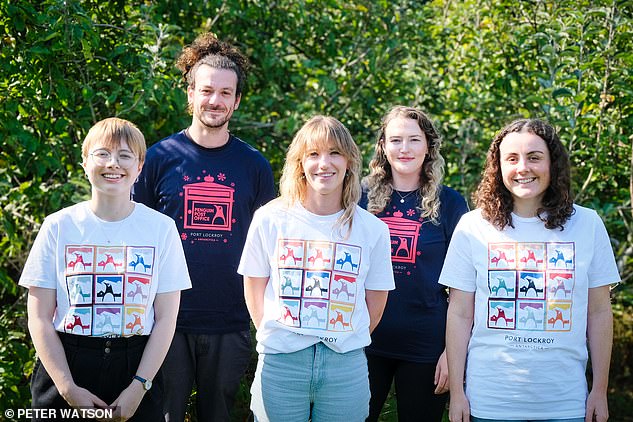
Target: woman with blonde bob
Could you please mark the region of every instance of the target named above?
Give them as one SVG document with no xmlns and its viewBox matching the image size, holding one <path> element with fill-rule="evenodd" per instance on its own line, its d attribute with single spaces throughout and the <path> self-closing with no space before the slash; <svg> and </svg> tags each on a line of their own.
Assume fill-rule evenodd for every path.
<svg viewBox="0 0 633 422">
<path fill-rule="evenodd" d="M 252 388 L 251 408 L 257 421 L 363 421 L 367 416 L 370 395 L 366 360 L 363 348 L 370 343 L 370 333 L 380 321 L 388 293 L 394 286 L 389 257 L 389 234 L 385 224 L 359 207 L 361 158 L 359 150 L 346 127 L 333 117 L 315 116 L 303 125 L 289 147 L 280 183 L 280 197 L 259 209 L 251 224 L 238 272 L 244 276 L 246 302 L 257 333 L 259 360 Z"/>
<path fill-rule="evenodd" d="M 595 211 L 573 203 L 569 157 L 556 131 L 549 123 L 535 119 L 521 119 L 508 124 L 495 136 L 489 148 L 482 180 L 475 196 L 477 209 L 466 214 L 456 226 L 439 282 L 451 288 L 447 322 L 447 350 L 451 395 L 449 417 L 451 422 L 547 421 L 552 422 L 605 422 L 608 418 L 607 391 L 612 335 L 612 315 L 610 301 L 610 284 L 619 282 L 620 278 L 606 229 Z M 592 389 L 588 392 L 585 371 L 589 353 L 592 361 Z"/>
<path fill-rule="evenodd" d="M 448 396 L 448 372 L 444 348 L 447 295 L 444 288 L 437 283 L 444 259 L 454 228 L 461 217 L 468 209 L 464 198 L 456 191 L 443 185 L 444 159 L 440 153 L 441 137 L 429 117 L 419 109 L 397 105 L 385 115 L 377 139 L 374 156 L 370 163 L 370 173 L 363 182 L 363 196 L 360 205 L 380 218 L 390 227 L 392 242 L 391 257 L 396 288 L 389 296 L 381 323 L 373 333 L 371 345 L 366 348 L 368 361 L 371 395 L 369 421 L 377 421 L 391 385 L 395 384 L 399 421 L 419 421 L 422 414 L 427 421 L 442 421 Z"/>
<path fill-rule="evenodd" d="M 82 166 L 91 185 L 91 199 L 63 209 L 46 217 L 27 259 L 19 284 L 29 289 L 27 306 L 29 331 L 38 356 L 31 382 L 32 408 L 57 409 L 114 407 L 117 420 L 152 421 L 164 420 L 162 412 L 162 378 L 159 371 L 174 334 L 181 290 L 191 287 L 181 242 L 173 220 L 143 205 L 130 200 L 130 191 L 143 166 L 146 149 L 144 136 L 133 123 L 119 118 L 108 118 L 96 123 L 89 131 L 82 145 Z"/>
</svg>

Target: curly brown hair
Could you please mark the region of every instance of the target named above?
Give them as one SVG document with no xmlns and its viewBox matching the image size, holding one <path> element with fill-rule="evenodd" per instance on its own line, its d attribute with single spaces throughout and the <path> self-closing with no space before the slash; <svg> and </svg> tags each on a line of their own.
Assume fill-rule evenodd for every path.
<svg viewBox="0 0 633 422">
<path fill-rule="evenodd" d="M 547 229 L 559 228 L 563 231 L 564 225 L 573 213 L 573 200 L 571 190 L 571 167 L 568 154 L 557 133 L 553 126 L 544 121 L 536 119 L 520 119 L 512 122 L 499 131 L 493 140 L 489 148 L 481 181 L 473 197 L 476 206 L 482 210 L 482 216 L 501 231 L 507 226 L 514 227 L 511 214 L 514 207 L 514 201 L 511 193 L 506 187 L 503 182 L 500 163 L 500 144 L 509 133 L 530 133 L 538 136 L 545 141 L 550 155 L 550 183 L 545 192 L 541 206 L 537 211 L 537 216 L 544 222 Z"/>
<path fill-rule="evenodd" d="M 419 203 L 417 207 L 422 217 L 430 219 L 433 223 L 437 223 L 439 214 L 441 185 L 444 174 L 445 161 L 440 153 L 441 139 L 439 132 L 429 117 L 419 109 L 403 106 L 394 106 L 383 118 L 376 142 L 374 155 L 369 165 L 370 169 L 370 174 L 362 180 L 367 189 L 368 201 L 367 210 L 374 214 L 382 212 L 387 205 L 393 193 L 392 181 L 393 179 L 391 166 L 387 159 L 384 149 L 386 127 L 393 119 L 401 117 L 415 120 L 426 137 L 428 153 L 424 161 L 420 175 L 420 186 L 418 190 Z"/>
<path fill-rule="evenodd" d="M 185 47 L 176 62 L 176 67 L 181 71 L 182 75 L 189 87 L 194 87 L 195 83 L 195 76 L 197 69 L 200 65 L 205 64 L 218 69 L 226 69 L 233 70 L 237 76 L 237 80 L 236 96 L 240 96 L 245 86 L 245 83 L 250 65 L 248 59 L 234 46 L 226 42 L 219 40 L 213 33 L 203 33 L 196 38 L 191 44 Z"/>
</svg>

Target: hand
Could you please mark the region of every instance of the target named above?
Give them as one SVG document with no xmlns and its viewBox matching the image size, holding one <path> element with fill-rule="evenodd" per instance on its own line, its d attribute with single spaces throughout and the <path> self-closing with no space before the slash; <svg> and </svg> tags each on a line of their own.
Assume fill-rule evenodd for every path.
<svg viewBox="0 0 633 422">
<path fill-rule="evenodd" d="M 586 413 L 585 422 L 607 422 L 609 414 L 608 411 L 608 404 L 607 400 L 606 393 L 599 393 L 593 390 L 589 393 L 586 404 Z"/>
<path fill-rule="evenodd" d="M 85 388 L 80 387 L 75 384 L 73 384 L 66 389 L 59 389 L 60 393 L 72 408 L 105 408 L 108 406 L 105 402 Z"/>
<path fill-rule="evenodd" d="M 113 419 L 118 422 L 122 422 L 131 418 L 134 414 L 143 398 L 145 391 L 141 383 L 139 382 L 132 381 L 128 387 L 122 391 L 115 401 L 109 406 L 117 409 L 120 412 L 119 416 Z"/>
<path fill-rule="evenodd" d="M 442 394 L 449 391 L 448 371 L 448 367 L 446 354 L 446 350 L 444 350 L 439 359 L 437 363 L 435 372 L 434 381 L 435 386 L 436 384 L 436 389 L 434 390 L 434 394 Z"/>
<path fill-rule="evenodd" d="M 469 403 L 462 389 L 459 393 L 452 391 L 449 406 L 449 422 L 470 422 L 470 414 Z"/>
</svg>

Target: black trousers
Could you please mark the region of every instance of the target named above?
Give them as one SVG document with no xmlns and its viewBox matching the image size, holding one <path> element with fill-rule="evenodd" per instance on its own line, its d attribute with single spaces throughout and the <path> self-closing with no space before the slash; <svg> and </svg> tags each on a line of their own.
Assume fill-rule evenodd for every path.
<svg viewBox="0 0 633 422">
<path fill-rule="evenodd" d="M 139 364 L 149 336 L 134 336 L 127 338 L 106 338 L 88 337 L 63 333 L 58 333 L 64 349 L 69 367 L 75 384 L 88 390 L 110 405 L 131 382 Z M 35 365 L 31 382 L 32 407 L 44 409 L 71 409 L 69 405 L 60 394 L 39 358 Z M 134 422 L 153 422 L 165 420 L 162 411 L 162 380 L 160 370 L 153 382 L 152 387 L 144 396 L 135 414 L 130 420 Z M 45 418 L 33 418 L 32 421 L 49 420 Z"/>
<path fill-rule="evenodd" d="M 370 412 L 367 421 L 373 422 L 377 421 L 393 382 L 395 386 L 398 420 L 400 422 L 418 421 L 441 422 L 448 398 L 448 393 L 438 395 L 434 394 L 435 387 L 434 378 L 436 364 L 427 364 L 383 357 L 367 353 L 371 396 L 370 403 Z"/>
</svg>

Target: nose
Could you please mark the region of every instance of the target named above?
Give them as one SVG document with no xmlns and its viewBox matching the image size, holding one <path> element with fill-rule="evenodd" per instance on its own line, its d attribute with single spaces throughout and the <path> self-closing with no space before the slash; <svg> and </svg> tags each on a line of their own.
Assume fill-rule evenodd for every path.
<svg viewBox="0 0 633 422">
<path fill-rule="evenodd" d="M 520 157 L 517 162 L 517 170 L 520 171 L 526 171 L 528 168 L 528 162 L 527 158 L 523 157 Z"/>
<path fill-rule="evenodd" d="M 319 167 L 322 168 L 326 168 L 329 166 L 330 160 L 329 154 L 321 154 L 320 158 L 319 159 Z"/>
<path fill-rule="evenodd" d="M 401 144 L 401 148 L 400 148 L 402 152 L 408 152 L 410 145 L 408 140 L 403 140 Z"/>
<path fill-rule="evenodd" d="M 208 99 L 208 103 L 211 104 L 217 104 L 219 98 L 219 94 L 216 92 L 215 92 L 210 95 L 209 95 Z"/>
<path fill-rule="evenodd" d="M 120 167 L 119 158 L 119 156 L 114 154 L 111 154 L 107 164 L 107 166 L 113 165 L 111 164 L 114 163 L 114 166 Z"/>
</svg>

